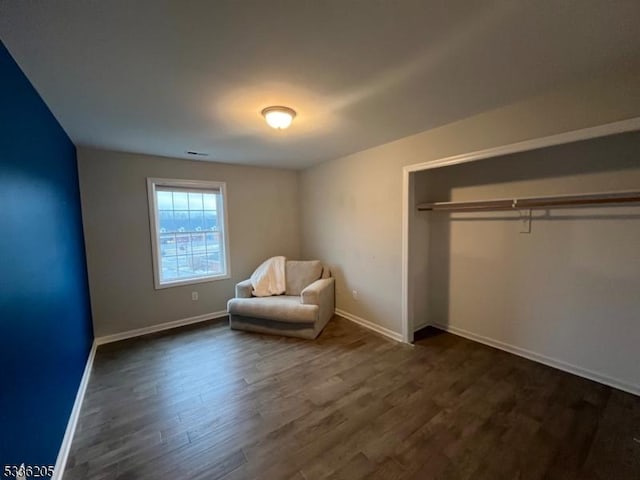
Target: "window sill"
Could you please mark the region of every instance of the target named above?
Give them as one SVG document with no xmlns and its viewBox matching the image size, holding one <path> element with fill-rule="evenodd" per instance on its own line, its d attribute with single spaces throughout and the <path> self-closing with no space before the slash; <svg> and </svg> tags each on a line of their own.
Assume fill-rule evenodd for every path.
<svg viewBox="0 0 640 480">
<path fill-rule="evenodd" d="M 232 277 L 228 274 L 216 275 L 218 276 L 203 277 L 181 280 L 170 282 L 159 284 L 161 283 L 156 282 L 155 289 L 158 290 L 169 288 L 203 283 L 214 282 L 214 281 L 230 279 Z"/>
</svg>

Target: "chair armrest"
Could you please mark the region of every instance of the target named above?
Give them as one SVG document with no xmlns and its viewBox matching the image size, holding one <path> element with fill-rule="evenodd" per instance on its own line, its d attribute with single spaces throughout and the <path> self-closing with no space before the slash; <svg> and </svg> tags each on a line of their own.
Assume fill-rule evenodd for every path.
<svg viewBox="0 0 640 480">
<path fill-rule="evenodd" d="M 252 280 L 248 279 L 243 281 L 236 284 L 235 289 L 235 298 L 252 298 L 252 286 L 251 281 Z"/>
<path fill-rule="evenodd" d="M 320 305 L 324 298 L 329 297 L 333 298 L 334 292 L 334 278 L 327 278 L 325 279 L 320 279 L 315 281 L 302 290 L 301 295 L 301 304 Z"/>
</svg>

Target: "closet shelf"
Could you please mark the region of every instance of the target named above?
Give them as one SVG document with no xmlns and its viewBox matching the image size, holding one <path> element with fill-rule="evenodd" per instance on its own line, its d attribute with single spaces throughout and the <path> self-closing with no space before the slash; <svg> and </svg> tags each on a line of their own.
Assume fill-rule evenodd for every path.
<svg viewBox="0 0 640 480">
<path fill-rule="evenodd" d="M 419 211 L 456 211 L 465 212 L 511 210 L 523 210 L 578 207 L 591 206 L 619 206 L 630 203 L 640 203 L 640 190 L 632 191 L 604 192 L 582 194 L 571 194 L 565 195 L 494 199 L 473 201 L 421 203 L 416 206 Z"/>
</svg>

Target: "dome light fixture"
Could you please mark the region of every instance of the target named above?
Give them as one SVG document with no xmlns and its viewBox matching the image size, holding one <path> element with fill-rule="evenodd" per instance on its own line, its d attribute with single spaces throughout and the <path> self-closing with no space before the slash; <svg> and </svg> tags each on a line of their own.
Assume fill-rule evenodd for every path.
<svg viewBox="0 0 640 480">
<path fill-rule="evenodd" d="M 262 110 L 262 113 L 268 125 L 275 129 L 283 130 L 290 126 L 296 113 L 293 109 L 283 106 L 271 106 Z"/>
</svg>

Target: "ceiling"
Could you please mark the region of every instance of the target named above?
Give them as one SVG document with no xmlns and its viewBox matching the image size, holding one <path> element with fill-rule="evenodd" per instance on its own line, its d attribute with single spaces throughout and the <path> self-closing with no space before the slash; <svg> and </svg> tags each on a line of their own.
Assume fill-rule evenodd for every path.
<svg viewBox="0 0 640 480">
<path fill-rule="evenodd" d="M 478 3 L 465 0 L 177 0 L 43 1 L 1 0 L 0 5 L 0 37 L 76 144 L 188 159 L 187 150 L 207 152 L 212 161 L 297 168 L 364 149 L 521 100 L 600 73 L 637 68 L 640 63 L 640 3 L 636 0 L 528 0 L 486 0 Z M 299 113 L 289 131 L 274 131 L 267 126 L 258 112 L 274 103 L 292 107 Z"/>
</svg>

